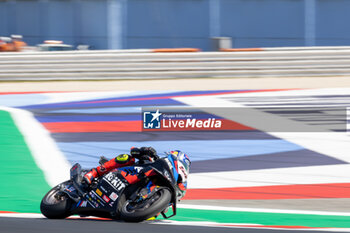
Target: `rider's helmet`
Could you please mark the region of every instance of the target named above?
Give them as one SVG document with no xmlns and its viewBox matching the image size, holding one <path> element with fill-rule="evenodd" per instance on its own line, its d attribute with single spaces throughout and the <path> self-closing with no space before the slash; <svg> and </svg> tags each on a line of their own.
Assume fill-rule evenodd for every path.
<svg viewBox="0 0 350 233">
<path fill-rule="evenodd" d="M 191 163 L 191 162 L 188 156 L 184 153 L 178 150 L 174 150 L 176 151 L 170 151 L 170 153 L 174 159 L 174 164 L 177 172 L 179 176 L 178 178 L 178 182 L 182 182 L 183 183 L 187 182 L 187 180 Z"/>
</svg>

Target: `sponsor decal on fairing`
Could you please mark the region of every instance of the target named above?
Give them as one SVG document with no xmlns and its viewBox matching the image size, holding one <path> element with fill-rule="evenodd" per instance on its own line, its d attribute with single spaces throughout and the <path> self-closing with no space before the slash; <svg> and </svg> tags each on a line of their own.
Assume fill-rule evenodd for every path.
<svg viewBox="0 0 350 233">
<path fill-rule="evenodd" d="M 118 197 L 118 195 L 114 192 L 112 192 L 109 197 L 111 200 L 116 201 Z"/>
<path fill-rule="evenodd" d="M 106 195 L 102 195 L 104 196 L 102 197 L 104 201 L 108 203 L 110 201 L 110 197 L 109 199 Z"/>
<path fill-rule="evenodd" d="M 126 185 L 117 177 L 111 172 L 109 173 L 105 176 L 102 178 L 106 181 L 112 186 L 119 191 L 120 191 L 126 187 Z"/>
</svg>

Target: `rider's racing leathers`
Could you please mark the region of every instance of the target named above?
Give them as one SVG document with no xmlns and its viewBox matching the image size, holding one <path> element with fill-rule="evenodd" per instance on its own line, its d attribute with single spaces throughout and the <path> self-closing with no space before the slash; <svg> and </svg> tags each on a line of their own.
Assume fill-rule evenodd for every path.
<svg viewBox="0 0 350 233">
<path fill-rule="evenodd" d="M 154 161 L 159 158 L 155 149 L 151 147 L 144 147 L 138 148 L 132 147 L 130 151 L 130 155 L 128 154 L 121 154 L 97 167 L 92 169 L 84 175 L 84 180 L 87 184 L 91 184 L 94 179 L 107 173 L 115 169 L 135 165 L 135 159 L 139 159 L 139 163 L 149 163 Z M 128 173 L 122 169 L 118 172 L 120 172 L 129 184 L 133 184 L 141 180 L 145 176 L 150 177 L 156 175 L 156 172 L 152 169 L 146 171 L 142 173 L 132 174 Z M 177 194 L 178 200 L 182 198 L 185 194 L 187 187 L 187 181 L 183 182 L 179 181 L 177 184 Z M 151 191 L 154 187 L 150 187 Z"/>
</svg>

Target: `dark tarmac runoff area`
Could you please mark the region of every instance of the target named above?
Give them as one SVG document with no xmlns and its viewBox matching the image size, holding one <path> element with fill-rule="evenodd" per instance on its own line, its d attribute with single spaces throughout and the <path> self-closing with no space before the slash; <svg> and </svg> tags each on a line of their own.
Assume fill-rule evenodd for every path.
<svg viewBox="0 0 350 233">
<path fill-rule="evenodd" d="M 179 225 L 154 224 L 144 223 L 129 223 L 114 221 L 109 221 L 85 219 L 74 220 L 70 219 L 60 220 L 38 219 L 17 218 L 0 218 L 0 233 L 59 233 L 68 232 L 85 233 L 89 232 L 98 233 L 170 233 L 204 233 L 208 232 L 223 233 L 268 233 L 270 232 L 275 233 L 283 231 L 284 232 L 295 232 L 302 233 L 300 232 L 316 233 L 327 232 L 325 231 L 311 231 L 293 230 L 271 229 L 252 229 L 220 227 L 183 226 Z"/>
</svg>

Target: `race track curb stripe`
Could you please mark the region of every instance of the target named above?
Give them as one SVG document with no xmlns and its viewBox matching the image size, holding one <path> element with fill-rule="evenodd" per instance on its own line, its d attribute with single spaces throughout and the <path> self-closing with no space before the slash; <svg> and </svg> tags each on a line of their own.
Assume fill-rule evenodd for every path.
<svg viewBox="0 0 350 233">
<path fill-rule="evenodd" d="M 42 197 L 50 188 L 45 179 L 42 171 L 36 164 L 23 136 L 16 126 L 9 112 L 0 110 L 0 127 L 1 131 L 0 136 L 0 161 L 1 181 L 0 204 L 0 211 L 37 212 L 39 211 L 39 204 Z"/>
<path fill-rule="evenodd" d="M 188 189 L 184 200 L 207 200 L 212 199 L 235 200 L 269 200 L 292 199 L 307 199 L 330 198 L 350 198 L 350 183 L 330 183 L 326 184 L 307 184 L 285 185 L 264 186 L 252 187 L 230 188 L 201 189 Z"/>
<path fill-rule="evenodd" d="M 208 210 L 216 210 L 227 211 L 248 212 L 258 212 L 273 213 L 277 213 L 298 214 L 302 214 L 319 215 L 340 216 L 350 216 L 350 212 L 345 212 L 323 211 L 302 210 L 280 209 L 258 208 L 231 207 L 220 206 L 204 205 L 182 204 L 178 204 L 177 207 L 181 209 L 187 209 Z"/>
<path fill-rule="evenodd" d="M 279 213 L 267 212 L 239 211 L 213 210 L 191 209 L 178 208 L 178 214 L 171 220 L 188 222 L 189 221 L 206 221 L 215 222 L 221 224 L 225 223 L 240 224 L 258 224 L 266 226 L 298 226 L 324 228 L 350 228 L 350 216 L 338 215 L 303 214 L 289 213 Z"/>
<path fill-rule="evenodd" d="M 0 110 L 6 111 L 10 113 L 12 117 L 14 122 L 23 136 L 23 137 L 31 152 L 37 165 L 44 173 L 46 179 L 49 185 L 53 187 L 62 182 L 69 179 L 69 172 L 71 165 L 65 158 L 65 157 L 56 145 L 54 141 L 50 136 L 49 132 L 37 121 L 35 119 L 31 113 L 27 111 L 13 108 L 5 107 L 0 107 Z"/>
</svg>

